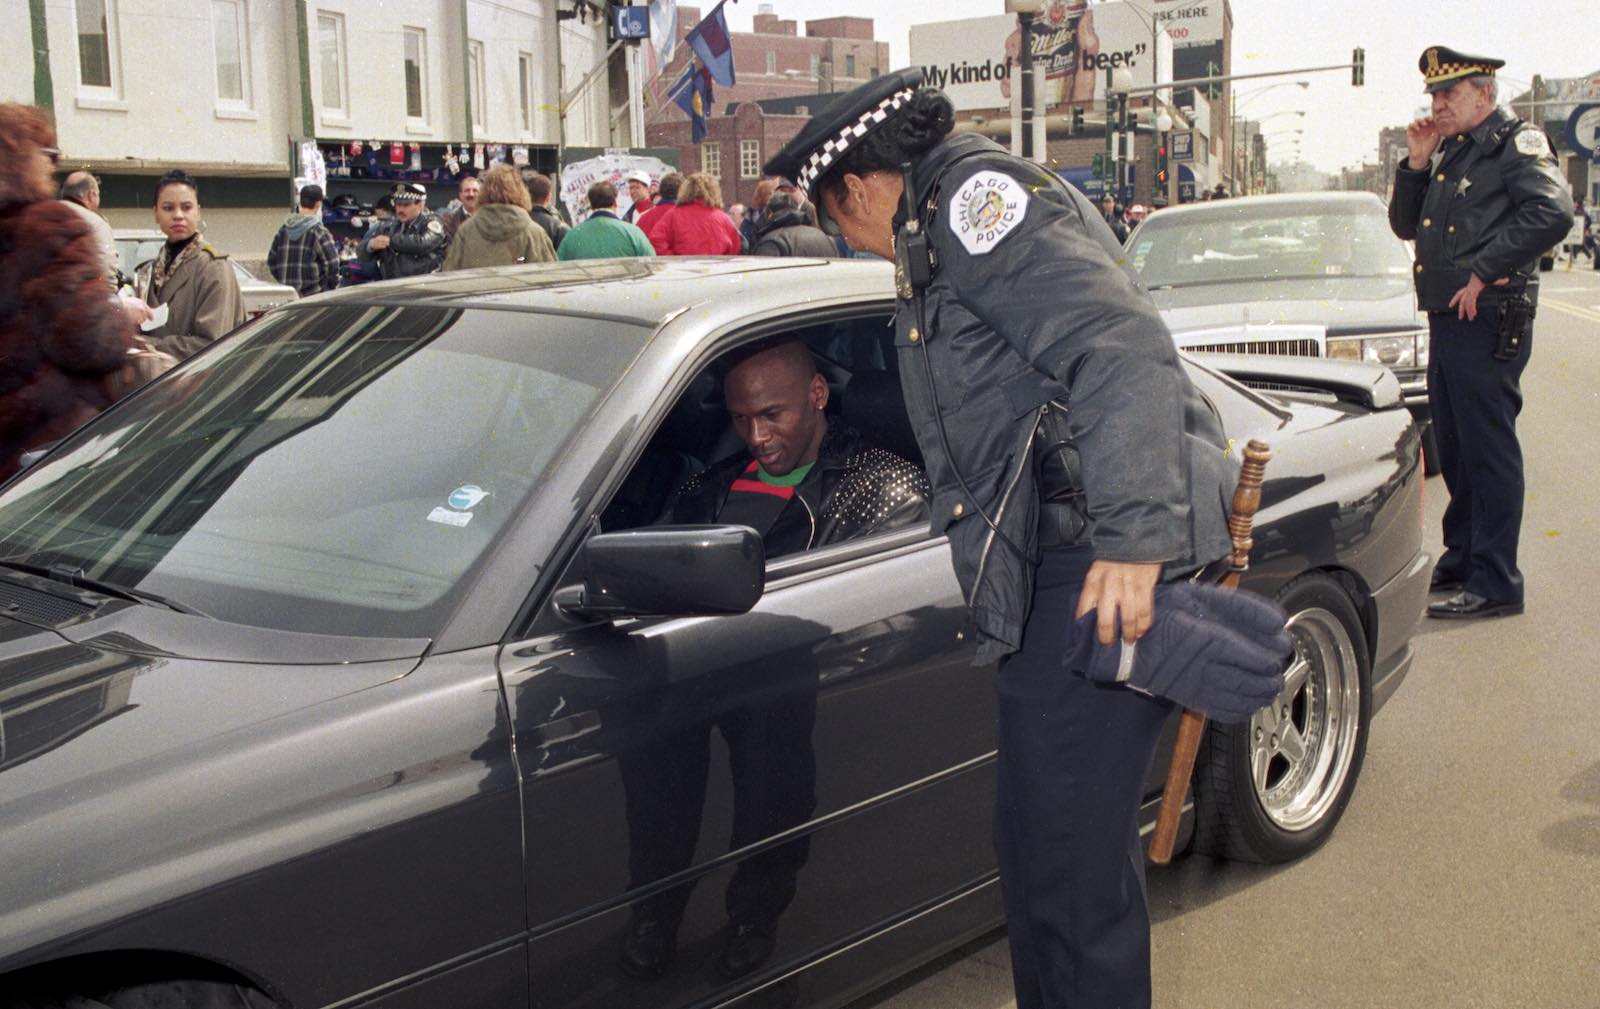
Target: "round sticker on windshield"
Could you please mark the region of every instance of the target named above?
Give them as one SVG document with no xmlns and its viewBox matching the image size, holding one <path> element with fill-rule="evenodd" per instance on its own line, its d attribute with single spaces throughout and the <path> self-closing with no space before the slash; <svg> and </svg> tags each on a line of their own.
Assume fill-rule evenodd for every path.
<svg viewBox="0 0 1600 1009">
<path fill-rule="evenodd" d="M 465 485 L 452 491 L 447 499 L 447 503 L 453 508 L 461 510 L 467 510 L 472 508 L 488 495 L 488 492 L 475 485 Z"/>
</svg>

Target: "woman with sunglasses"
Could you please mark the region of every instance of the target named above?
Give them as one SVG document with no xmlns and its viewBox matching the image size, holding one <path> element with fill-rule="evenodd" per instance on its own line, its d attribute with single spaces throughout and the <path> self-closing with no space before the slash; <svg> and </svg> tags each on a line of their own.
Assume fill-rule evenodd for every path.
<svg viewBox="0 0 1600 1009">
<path fill-rule="evenodd" d="M 57 199 L 54 172 L 60 159 L 53 128 L 39 108 L 6 102 L 0 105 L 0 481 L 17 472 L 21 455 L 64 437 L 113 401 L 120 387 L 117 380 L 128 363 L 138 323 L 149 316 L 143 304 L 120 300 L 110 293 L 95 236 L 73 209 Z"/>
</svg>

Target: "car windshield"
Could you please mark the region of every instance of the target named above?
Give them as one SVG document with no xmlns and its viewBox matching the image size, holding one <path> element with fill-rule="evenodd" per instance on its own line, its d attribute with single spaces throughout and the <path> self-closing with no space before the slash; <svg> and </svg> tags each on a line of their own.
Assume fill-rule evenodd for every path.
<svg viewBox="0 0 1600 1009">
<path fill-rule="evenodd" d="M 273 314 L 176 371 L 74 435 L 60 452 L 0 491 L 0 560 L 54 568 L 150 593 L 233 622 L 308 632 L 365 636 L 431 637 L 469 574 L 548 466 L 639 352 L 649 330 L 617 322 L 516 312 L 429 307 L 335 305 Z"/>
<path fill-rule="evenodd" d="M 1298 278 L 1409 276 L 1411 266 L 1404 244 L 1392 234 L 1381 208 L 1358 205 L 1340 206 L 1264 203 L 1208 206 L 1203 210 L 1151 217 L 1129 242 L 1133 265 L 1149 289 Z"/>
</svg>

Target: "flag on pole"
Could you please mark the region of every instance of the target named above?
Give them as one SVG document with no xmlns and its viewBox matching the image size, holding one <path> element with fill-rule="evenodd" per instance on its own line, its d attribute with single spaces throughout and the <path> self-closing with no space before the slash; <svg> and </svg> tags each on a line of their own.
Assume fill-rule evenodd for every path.
<svg viewBox="0 0 1600 1009">
<path fill-rule="evenodd" d="M 669 90 L 669 95 L 691 118 L 691 143 L 700 144 L 707 132 L 706 118 L 713 106 L 712 78 L 705 68 L 691 61 L 684 74 Z"/>
<path fill-rule="evenodd" d="M 731 47 L 731 39 L 723 9 L 723 3 L 719 3 L 685 38 L 685 42 L 693 51 L 715 82 L 725 86 L 733 86 L 735 82 L 734 62 Z"/>
<path fill-rule="evenodd" d="M 656 72 L 662 72 L 668 65 L 676 51 L 678 17 L 677 0 L 651 0 L 648 7 L 651 33 L 650 48 L 654 56 Z"/>
</svg>

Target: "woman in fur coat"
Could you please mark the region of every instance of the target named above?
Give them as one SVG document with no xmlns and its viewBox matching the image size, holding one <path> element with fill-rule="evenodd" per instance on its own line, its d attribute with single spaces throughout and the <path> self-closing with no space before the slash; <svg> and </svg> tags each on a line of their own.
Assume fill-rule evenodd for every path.
<svg viewBox="0 0 1600 1009">
<path fill-rule="evenodd" d="M 112 402 L 117 376 L 125 368 L 144 306 L 120 301 L 107 290 L 100 252 L 90 228 L 70 207 L 55 199 L 54 168 L 60 156 L 51 124 L 36 107 L 4 102 L 0 107 L 0 481 L 16 473 L 22 453 L 59 440 Z"/>
</svg>

